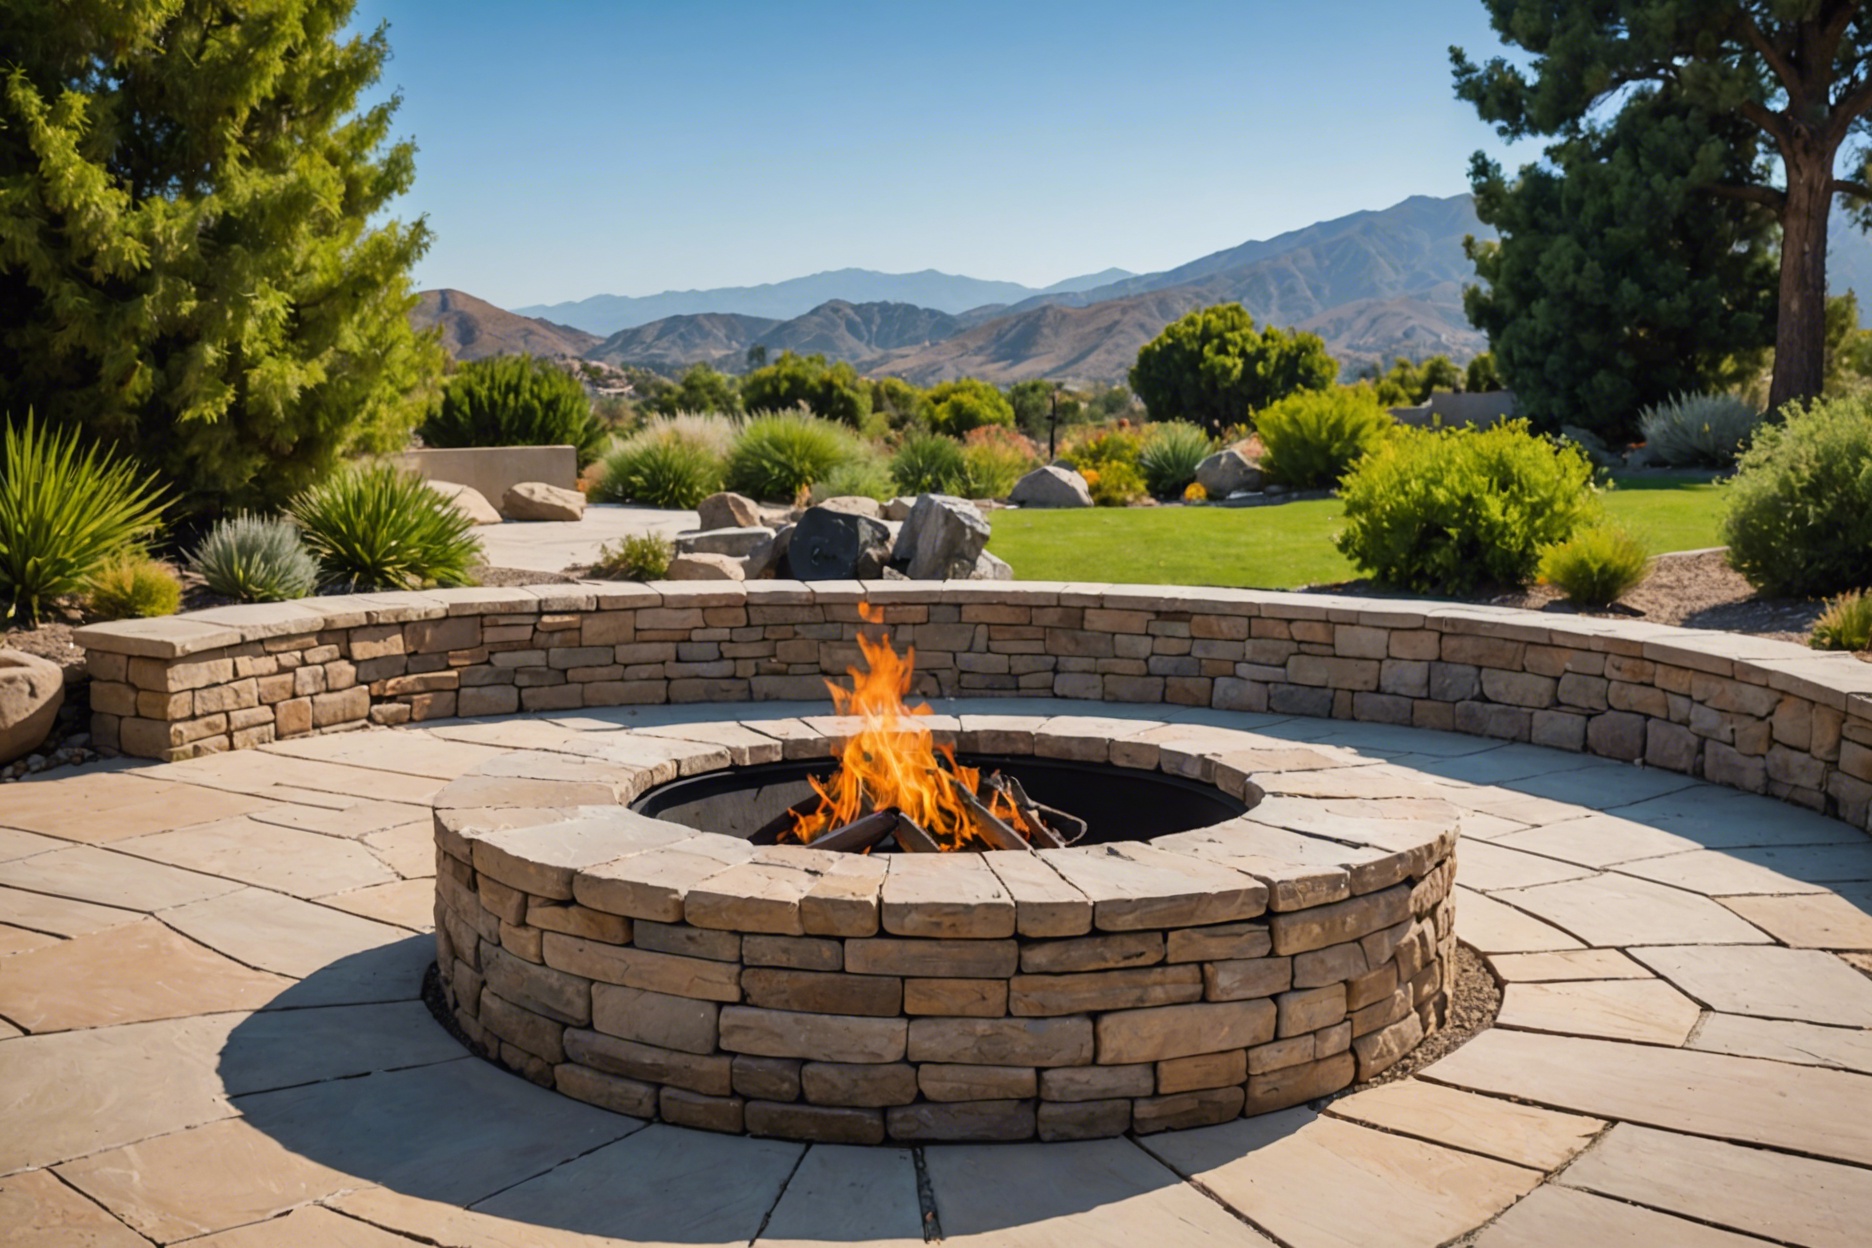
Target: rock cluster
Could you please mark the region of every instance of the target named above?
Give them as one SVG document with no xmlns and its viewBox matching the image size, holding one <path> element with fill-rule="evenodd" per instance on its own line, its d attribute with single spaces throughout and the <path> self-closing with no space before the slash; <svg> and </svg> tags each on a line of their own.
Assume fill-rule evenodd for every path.
<svg viewBox="0 0 1872 1248">
<path fill-rule="evenodd" d="M 984 550 L 991 530 L 976 504 L 952 496 L 928 494 L 883 505 L 864 497 L 835 497 L 796 513 L 767 513 L 751 500 L 737 494 L 725 493 L 709 496 L 697 507 L 702 529 L 678 535 L 668 580 L 754 580 L 772 577 L 807 581 L 893 579 L 1012 579 L 1010 566 Z"/>
</svg>

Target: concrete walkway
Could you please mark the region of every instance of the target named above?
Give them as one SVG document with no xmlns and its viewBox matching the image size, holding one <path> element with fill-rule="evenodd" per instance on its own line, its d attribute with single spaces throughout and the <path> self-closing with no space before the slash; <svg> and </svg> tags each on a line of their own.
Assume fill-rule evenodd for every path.
<svg viewBox="0 0 1872 1248">
<path fill-rule="evenodd" d="M 669 510 L 610 504 L 589 504 L 582 520 L 574 522 L 507 522 L 477 527 L 473 532 L 481 540 L 485 560 L 490 566 L 538 571 L 561 572 L 572 566 L 587 567 L 596 559 L 601 548 L 624 537 L 656 532 L 668 536 L 699 527 L 695 511 Z"/>
<path fill-rule="evenodd" d="M 111 764 L 0 789 L 0 1243 L 142 1245 L 542 1248 L 600 1244 L 921 1244 L 930 1233 L 965 1244 L 1407 1246 L 1864 1244 L 1872 1208 L 1872 840 L 1838 822 L 1679 776 L 1526 746 L 1374 725 L 1137 707 L 1142 716 L 1219 722 L 1289 740 L 1330 742 L 1431 776 L 1464 812 L 1457 929 L 1507 984 L 1498 1026 L 1412 1078 L 1305 1108 L 1212 1128 L 1090 1143 L 855 1149 L 718 1136 L 620 1117 L 541 1089 L 464 1054 L 416 998 L 433 953 L 430 800 L 449 778 L 541 737 L 541 723 L 588 733 L 825 711 L 772 704 L 628 709 L 336 735 L 168 765 Z M 1085 714 L 1086 704 L 976 701 L 948 711 Z"/>
</svg>

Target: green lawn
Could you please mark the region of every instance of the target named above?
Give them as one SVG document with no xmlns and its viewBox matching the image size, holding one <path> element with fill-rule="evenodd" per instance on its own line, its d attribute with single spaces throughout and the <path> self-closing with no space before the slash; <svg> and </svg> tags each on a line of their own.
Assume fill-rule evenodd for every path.
<svg viewBox="0 0 1872 1248">
<path fill-rule="evenodd" d="M 1238 586 L 1279 589 L 1350 580 L 1359 574 L 1331 543 L 1341 524 L 1342 506 L 1336 498 L 1253 508 L 1187 507 L 995 512 L 989 549 L 1012 565 L 1020 579 Z M 1608 513 L 1640 534 L 1655 553 L 1718 546 L 1719 487 L 1702 477 L 1626 478 L 1604 496 Z"/>
</svg>

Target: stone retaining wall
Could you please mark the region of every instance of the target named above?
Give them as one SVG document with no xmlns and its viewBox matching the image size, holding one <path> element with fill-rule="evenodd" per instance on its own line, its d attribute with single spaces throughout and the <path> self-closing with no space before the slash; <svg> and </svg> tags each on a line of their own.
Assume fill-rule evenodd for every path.
<svg viewBox="0 0 1872 1248">
<path fill-rule="evenodd" d="M 1206 726 L 1068 717 L 971 716 L 930 722 L 940 741 L 962 748 L 1158 769 L 1218 786 L 1264 810 L 1205 829 L 1083 848 L 1023 852 L 857 855 L 749 842 L 648 818 L 617 805 L 670 778 L 748 762 L 832 756 L 849 721 L 793 719 L 683 728 L 690 738 L 635 733 L 567 734 L 563 749 L 515 751 L 450 784 L 437 799 L 437 962 L 456 1021 L 481 1051 L 545 1087 L 628 1114 L 712 1130 L 832 1142 L 1082 1139 L 1216 1123 L 1300 1104 L 1381 1072 L 1443 1023 L 1453 942 L 1456 810 L 1422 780 L 1346 753 Z"/>
<path fill-rule="evenodd" d="M 1862 828 L 1872 823 L 1872 664 L 1765 639 L 1647 624 L 1463 605 L 1196 588 L 1037 583 L 766 582 L 743 585 L 564 585 L 333 597 L 85 627 L 76 636 L 89 653 L 96 744 L 168 760 L 316 732 L 444 717 L 643 703 L 823 698 L 822 678 L 855 664 L 860 602 L 882 606 L 897 638 L 917 645 L 919 693 L 952 696 L 1049 696 L 1334 717 L 1451 730 L 1642 762 L 1835 814 Z"/>
</svg>

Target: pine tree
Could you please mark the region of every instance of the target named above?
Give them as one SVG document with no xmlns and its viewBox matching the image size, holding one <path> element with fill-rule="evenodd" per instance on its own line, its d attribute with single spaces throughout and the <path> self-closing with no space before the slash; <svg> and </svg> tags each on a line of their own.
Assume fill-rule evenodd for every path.
<svg viewBox="0 0 1872 1248">
<path fill-rule="evenodd" d="M 414 179 L 414 145 L 388 138 L 397 98 L 361 109 L 359 95 L 377 81 L 390 52 L 385 29 L 347 36 L 353 0 L 12 0 L 0 12 L 0 274 L 0 410 L 35 411 L 128 449 L 173 480 L 198 510 L 276 506 L 349 452 L 398 448 L 431 399 L 443 360 L 436 340 L 410 329 L 409 270 L 431 241 L 426 222 L 373 221 Z"/>
</svg>

